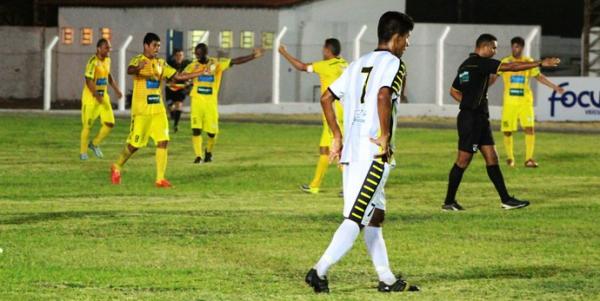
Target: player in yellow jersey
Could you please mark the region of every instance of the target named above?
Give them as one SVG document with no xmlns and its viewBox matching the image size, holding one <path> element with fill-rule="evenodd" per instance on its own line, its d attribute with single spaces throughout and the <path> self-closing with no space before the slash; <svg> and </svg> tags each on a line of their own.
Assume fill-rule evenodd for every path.
<svg viewBox="0 0 600 301">
<path fill-rule="evenodd" d="M 115 120 L 108 92 L 108 84 L 112 87 L 118 99 L 122 97 L 122 93 L 110 73 L 111 61 L 109 56 L 111 49 L 111 45 L 109 41 L 105 39 L 100 39 L 97 43 L 96 54 L 89 59 L 85 69 L 85 82 L 82 93 L 82 126 L 80 144 L 80 160 L 88 160 L 88 147 L 93 151 L 96 157 L 102 158 L 103 154 L 99 146 L 102 141 L 108 136 L 115 124 Z M 90 132 L 94 122 L 100 116 L 102 125 L 98 134 L 92 141 L 88 141 Z"/>
<path fill-rule="evenodd" d="M 348 65 L 345 59 L 340 56 L 341 50 L 341 45 L 338 39 L 330 38 L 325 41 L 322 51 L 323 55 L 323 60 L 307 64 L 292 56 L 286 49 L 284 45 L 280 46 L 279 51 L 297 70 L 312 73 L 316 73 L 319 77 L 321 84 L 321 96 L 328 88 L 343 72 Z M 320 155 L 313 180 L 308 184 L 303 184 L 300 188 L 305 192 L 314 194 L 319 193 L 320 187 L 323 180 L 329 164 L 329 159 L 328 159 L 331 143 L 333 139 L 332 133 L 324 117 L 322 114 L 323 128 L 319 147 L 320 151 Z M 335 101 L 335 107 L 336 119 L 340 127 L 343 128 L 343 109 L 340 101 Z"/>
<path fill-rule="evenodd" d="M 138 149 L 147 145 L 149 137 L 153 139 L 157 147 L 156 152 L 156 187 L 172 187 L 165 177 L 167 161 L 167 147 L 169 139 L 168 122 L 165 107 L 162 100 L 163 81 L 169 80 L 184 81 L 200 75 L 200 70 L 187 73 L 179 73 L 166 63 L 164 59 L 158 57 L 160 46 L 160 39 L 155 33 L 147 33 L 143 41 L 143 53 L 132 58 L 128 67 L 127 73 L 133 76 L 133 89 L 130 133 L 127 140 L 127 145 L 116 162 L 111 167 L 111 180 L 113 184 L 121 184 L 121 169 L 126 162 Z"/>
<path fill-rule="evenodd" d="M 529 70 L 514 72 L 500 72 L 504 82 L 504 97 L 501 125 L 501 130 L 504 135 L 504 142 L 507 155 L 507 164 L 511 167 L 515 167 L 515 161 L 513 149 L 513 132 L 517 131 L 517 119 L 525 133 L 526 150 L 525 163 L 525 167 L 538 167 L 538 163 L 533 158 L 535 140 L 534 125 L 534 101 L 532 92 L 529 83 L 529 78 L 533 77 L 541 83 L 562 94 L 564 89 L 551 82 L 540 72 L 539 68 L 529 69 Z M 521 62 L 533 62 L 532 58 L 523 56 L 524 39 L 520 37 L 516 37 L 511 40 L 512 55 L 502 59 L 502 63 Z"/>
<path fill-rule="evenodd" d="M 204 162 L 212 162 L 212 154 L 216 141 L 216 137 L 219 131 L 218 121 L 219 117 L 218 112 L 218 95 L 220 88 L 223 72 L 227 70 L 234 65 L 242 64 L 258 58 L 263 55 L 263 49 L 254 49 L 252 54 L 235 58 L 220 58 L 208 57 L 208 48 L 206 44 L 201 43 L 195 46 L 196 59 L 185 68 L 184 72 L 190 72 L 193 70 L 202 70 L 202 74 L 193 80 L 193 86 L 190 92 L 191 104 L 191 114 L 190 114 L 192 133 L 192 142 L 195 155 L 194 163 L 199 164 L 203 162 L 202 153 L 202 131 L 206 132 L 208 137 L 206 148 L 204 154 Z"/>
</svg>

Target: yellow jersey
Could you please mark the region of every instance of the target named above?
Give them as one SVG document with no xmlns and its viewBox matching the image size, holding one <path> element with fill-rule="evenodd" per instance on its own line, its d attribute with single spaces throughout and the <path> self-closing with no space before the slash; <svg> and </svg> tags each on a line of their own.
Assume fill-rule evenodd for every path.
<svg viewBox="0 0 600 301">
<path fill-rule="evenodd" d="M 193 85 L 189 95 L 195 99 L 218 102 L 218 95 L 220 88 L 223 72 L 231 67 L 231 58 L 212 58 L 211 56 L 206 64 L 202 64 L 197 59 L 188 65 L 184 70 L 185 73 L 191 73 L 197 70 L 203 70 L 203 73 L 199 76 L 193 79 Z"/>
<path fill-rule="evenodd" d="M 141 53 L 130 60 L 129 66 L 137 67 L 141 61 L 148 61 L 142 70 L 140 70 L 139 75 L 133 75 L 133 85 L 132 106 L 131 110 L 132 116 L 139 115 L 151 115 L 166 112 L 162 99 L 163 81 L 170 78 L 178 72 L 166 63 L 165 59 L 157 58 L 150 59 Z M 155 78 L 147 78 L 152 75 Z"/>
<path fill-rule="evenodd" d="M 504 103 L 515 103 L 524 102 L 533 103 L 533 95 L 529 83 L 529 78 L 538 76 L 541 73 L 538 67 L 532 69 L 515 72 L 499 72 L 503 79 L 504 83 Z M 516 58 L 511 55 L 502 59 L 501 63 L 520 62 L 533 62 L 533 58 L 526 57 Z"/>
<path fill-rule="evenodd" d="M 324 60 L 315 62 L 309 65 L 307 71 L 312 72 L 318 74 L 320 79 L 321 85 L 321 94 L 323 94 L 332 83 L 339 78 L 345 69 L 348 65 L 345 59 L 341 57 L 337 57 L 328 60 Z"/>
<path fill-rule="evenodd" d="M 84 78 L 91 80 L 95 83 L 98 94 L 104 97 L 108 90 L 108 77 L 110 73 L 111 60 L 108 56 L 102 60 L 95 55 L 93 55 L 88 61 L 85 69 Z M 83 101 L 96 101 L 93 95 L 93 93 L 84 82 L 84 89 L 83 87 L 82 97 Z"/>
</svg>

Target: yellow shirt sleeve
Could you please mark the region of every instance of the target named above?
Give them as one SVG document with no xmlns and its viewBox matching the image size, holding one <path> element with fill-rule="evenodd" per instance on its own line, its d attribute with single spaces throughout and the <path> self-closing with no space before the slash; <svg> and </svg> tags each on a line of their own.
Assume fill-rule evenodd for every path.
<svg viewBox="0 0 600 301">
<path fill-rule="evenodd" d="M 130 62 L 129 65 L 130 66 L 137 67 L 139 65 L 140 59 L 140 55 L 136 55 L 138 56 L 133 57 Z"/>
<path fill-rule="evenodd" d="M 313 72 L 319 74 L 323 73 L 326 66 L 327 65 L 325 61 L 316 61 L 318 62 L 314 62 L 311 64 L 313 69 Z"/>
<path fill-rule="evenodd" d="M 224 71 L 230 68 L 231 66 L 231 58 L 220 58 L 219 61 L 219 67 L 221 71 Z"/>
<path fill-rule="evenodd" d="M 531 77 L 535 77 L 541 74 L 541 72 L 539 68 L 540 67 L 536 67 L 532 69 L 530 69 L 530 75 Z M 531 58 L 528 58 L 527 62 L 533 62 L 535 61 Z"/>
<path fill-rule="evenodd" d="M 93 58 L 90 58 L 86 66 L 84 76 L 89 79 L 92 80 L 93 80 L 95 76 L 96 66 L 97 61 L 95 56 L 91 57 Z"/>
<path fill-rule="evenodd" d="M 183 72 L 186 73 L 192 73 L 195 68 L 196 64 L 196 63 L 193 62 L 189 64 L 184 68 Z"/>
<path fill-rule="evenodd" d="M 177 70 L 169 65 L 164 61 L 162 61 L 163 65 L 161 77 L 164 78 L 169 79 L 174 76 L 177 72 Z"/>
</svg>

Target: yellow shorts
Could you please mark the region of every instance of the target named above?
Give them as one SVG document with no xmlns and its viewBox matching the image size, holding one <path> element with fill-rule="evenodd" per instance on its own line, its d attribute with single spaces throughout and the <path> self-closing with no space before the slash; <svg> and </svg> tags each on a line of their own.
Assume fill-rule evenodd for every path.
<svg viewBox="0 0 600 301">
<path fill-rule="evenodd" d="M 191 102 L 191 112 L 190 116 L 192 129 L 200 129 L 208 133 L 213 134 L 217 134 L 219 131 L 218 120 L 219 122 L 218 108 L 218 104 L 214 101 L 207 101 L 192 97 Z"/>
<path fill-rule="evenodd" d="M 320 142 L 319 147 L 330 147 L 333 139 L 333 134 L 326 121 L 324 114 L 322 116 L 323 128 Z M 340 101 L 335 101 L 334 105 L 335 107 L 336 119 L 341 130 L 343 131 L 343 107 Z"/>
<path fill-rule="evenodd" d="M 169 128 L 166 114 L 162 113 L 150 115 L 138 115 L 132 117 L 130 128 L 130 133 L 127 140 L 128 143 L 137 148 L 145 147 L 151 137 L 155 144 L 164 141 L 169 141 Z"/>
<path fill-rule="evenodd" d="M 82 113 L 81 115 L 83 128 L 84 127 L 90 128 L 98 117 L 100 117 L 102 123 L 115 123 L 115 119 L 110 101 L 108 95 L 105 95 L 103 103 L 98 103 L 94 98 L 90 98 L 84 97 L 82 100 Z"/>
<path fill-rule="evenodd" d="M 512 132 L 517 131 L 517 120 L 519 121 L 522 128 L 530 127 L 534 127 L 534 111 L 533 104 L 529 102 L 524 102 L 520 103 L 509 103 L 504 105 L 502 110 L 501 131 L 504 132 Z"/>
</svg>

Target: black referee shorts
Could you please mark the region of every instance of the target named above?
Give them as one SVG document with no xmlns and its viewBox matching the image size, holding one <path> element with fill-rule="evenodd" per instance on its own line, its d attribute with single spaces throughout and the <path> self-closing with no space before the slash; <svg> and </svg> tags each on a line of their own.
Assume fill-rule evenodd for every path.
<svg viewBox="0 0 600 301">
<path fill-rule="evenodd" d="M 461 110 L 457 119 L 457 126 L 459 138 L 458 147 L 459 150 L 471 153 L 476 153 L 480 146 L 485 145 L 495 145 L 489 120 L 489 114 L 485 113 L 465 110 Z"/>
</svg>

